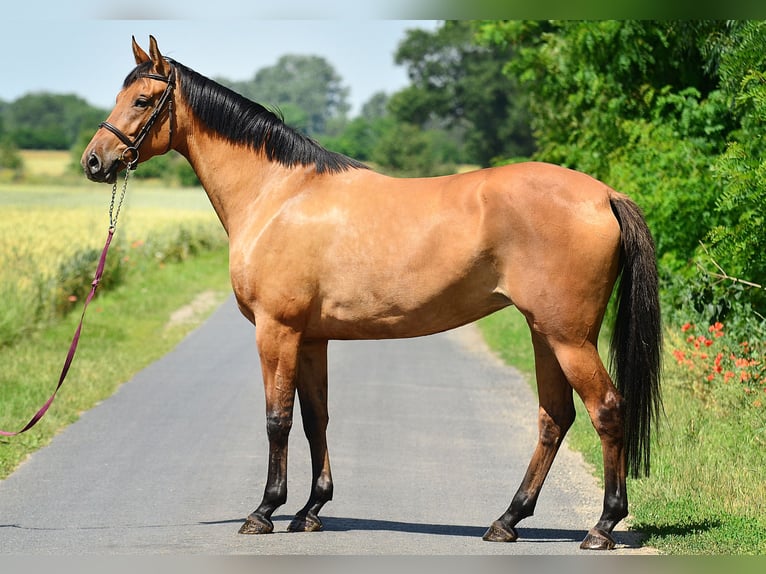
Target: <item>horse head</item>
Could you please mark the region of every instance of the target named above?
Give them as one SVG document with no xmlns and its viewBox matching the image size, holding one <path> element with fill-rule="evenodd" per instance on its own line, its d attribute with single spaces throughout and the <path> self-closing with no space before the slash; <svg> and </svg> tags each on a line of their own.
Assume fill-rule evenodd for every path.
<svg viewBox="0 0 766 574">
<path fill-rule="evenodd" d="M 93 181 L 114 183 L 118 172 L 124 168 L 135 169 L 136 165 L 153 157 L 167 152 L 171 148 L 173 131 L 173 92 L 175 85 L 175 72 L 171 63 L 160 54 L 155 37 L 150 36 L 149 55 L 132 38 L 136 67 L 126 78 L 122 89 L 117 96 L 115 106 L 106 121 L 101 123 L 98 130 L 87 146 L 81 159 L 81 164 L 87 177 Z"/>
</svg>

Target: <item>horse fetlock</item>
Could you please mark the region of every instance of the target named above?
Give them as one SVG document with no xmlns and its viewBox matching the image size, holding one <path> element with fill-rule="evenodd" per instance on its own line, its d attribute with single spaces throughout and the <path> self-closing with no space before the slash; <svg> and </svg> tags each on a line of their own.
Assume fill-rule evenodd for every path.
<svg viewBox="0 0 766 574">
<path fill-rule="evenodd" d="M 537 501 L 537 493 L 532 494 L 525 490 L 521 489 L 515 494 L 506 513 L 501 517 L 499 522 L 514 526 L 520 521 L 526 518 L 533 516 Z"/>
<path fill-rule="evenodd" d="M 287 487 L 286 483 L 281 481 L 274 484 L 268 484 L 264 489 L 263 499 L 256 514 L 258 516 L 270 516 L 273 510 L 286 503 L 287 499 Z"/>
<path fill-rule="evenodd" d="M 604 499 L 604 512 L 596 528 L 606 526 L 610 531 L 614 526 L 628 515 L 628 501 L 626 496 L 622 496 L 615 494 L 607 494 Z"/>
<path fill-rule="evenodd" d="M 334 489 L 332 479 L 325 477 L 320 477 L 314 486 L 312 498 L 317 501 L 322 503 L 331 501 L 333 497 L 333 491 Z"/>
</svg>

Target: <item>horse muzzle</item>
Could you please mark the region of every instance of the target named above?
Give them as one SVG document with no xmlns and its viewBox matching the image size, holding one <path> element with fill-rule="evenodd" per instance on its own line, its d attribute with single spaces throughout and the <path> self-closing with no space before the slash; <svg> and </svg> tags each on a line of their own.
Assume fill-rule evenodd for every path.
<svg viewBox="0 0 766 574">
<path fill-rule="evenodd" d="M 106 160 L 97 152 L 93 148 L 82 155 L 81 163 L 86 177 L 92 181 L 102 183 L 115 183 L 120 165 L 120 161 L 116 159 Z"/>
</svg>

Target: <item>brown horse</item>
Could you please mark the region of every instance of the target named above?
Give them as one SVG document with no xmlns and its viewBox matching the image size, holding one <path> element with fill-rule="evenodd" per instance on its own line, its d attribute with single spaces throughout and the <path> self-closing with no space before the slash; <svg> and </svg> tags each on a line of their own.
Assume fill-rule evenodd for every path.
<svg viewBox="0 0 766 574">
<path fill-rule="evenodd" d="M 634 202 L 587 175 L 545 163 L 526 163 L 443 177 L 404 180 L 384 176 L 347 157 L 329 151 L 284 124 L 275 114 L 161 54 L 152 36 L 148 54 L 132 40 L 137 66 L 126 78 L 115 107 L 82 154 L 82 166 L 91 181 L 115 182 L 118 171 L 173 148 L 192 165 L 229 237 L 231 282 L 241 312 L 254 324 L 265 389 L 269 459 L 263 500 L 239 530 L 247 535 L 272 532 L 271 514 L 287 500 L 287 447 L 297 389 L 312 461 L 312 486 L 308 501 L 289 526 L 290 531 L 320 530 L 319 510 L 332 498 L 333 487 L 327 445 L 327 348 L 329 339 L 403 338 L 432 334 L 462 325 L 514 304 L 527 319 L 534 346 L 539 403 L 539 439 L 526 474 L 507 511 L 485 532 L 485 541 L 514 541 L 516 523 L 532 514 L 544 480 L 574 416 L 573 389 L 583 401 L 602 443 L 605 489 L 603 513 L 580 547 L 601 550 L 613 547 L 612 529 L 627 515 L 626 475 L 648 473 L 650 426 L 660 409 L 659 374 L 661 335 L 654 245 L 643 217 Z M 612 347 L 617 383 L 615 387 L 597 352 L 597 338 L 610 296 L 620 273 L 619 301 Z"/>
</svg>

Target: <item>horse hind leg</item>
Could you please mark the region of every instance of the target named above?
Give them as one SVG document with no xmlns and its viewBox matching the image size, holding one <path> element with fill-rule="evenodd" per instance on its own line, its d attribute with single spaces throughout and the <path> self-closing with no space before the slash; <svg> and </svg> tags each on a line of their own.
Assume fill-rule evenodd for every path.
<svg viewBox="0 0 766 574">
<path fill-rule="evenodd" d="M 570 383 L 581 398 L 589 414 L 592 423 L 601 441 L 604 470 L 604 497 L 602 514 L 596 525 L 589 530 L 580 547 L 584 549 L 604 550 L 614 548 L 615 542 L 612 536 L 613 529 L 628 513 L 628 503 L 626 487 L 626 471 L 624 445 L 624 400 L 613 384 L 599 356 L 594 342 L 588 341 L 584 345 L 568 344 L 555 344 L 554 351 Z"/>
<path fill-rule="evenodd" d="M 287 530 L 293 532 L 306 532 L 322 530 L 322 522 L 317 515 L 325 503 L 332 499 L 333 487 L 326 437 L 326 431 L 329 419 L 327 404 L 328 377 L 327 372 L 327 341 L 305 344 L 300 350 L 297 381 L 297 387 L 301 410 L 304 431 L 310 447 L 312 470 L 312 487 L 307 503 L 295 516 Z"/>
<path fill-rule="evenodd" d="M 509 542 L 517 540 L 516 524 L 523 519 L 532 515 L 543 484 L 561 444 L 575 417 L 572 390 L 552 350 L 540 336 L 533 332 L 532 337 L 534 347 L 536 376 L 539 396 L 538 439 L 536 447 L 523 480 L 510 505 L 503 515 L 491 525 L 483 537 L 485 541 L 500 542 Z"/>
</svg>

